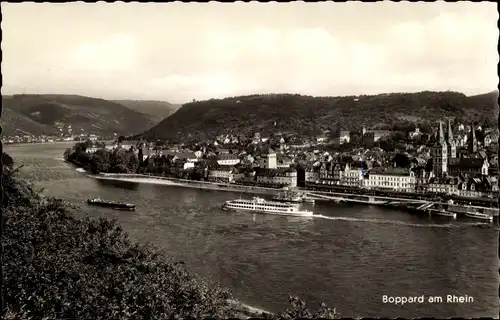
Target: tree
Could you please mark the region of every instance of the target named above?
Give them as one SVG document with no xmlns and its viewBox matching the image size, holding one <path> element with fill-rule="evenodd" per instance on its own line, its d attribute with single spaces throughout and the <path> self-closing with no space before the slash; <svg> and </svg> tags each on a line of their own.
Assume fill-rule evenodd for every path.
<svg viewBox="0 0 500 320">
<path fill-rule="evenodd" d="M 2 163 L 4 167 L 6 167 L 11 170 L 13 169 L 14 162 L 11 156 L 6 153 L 4 151 L 2 154 Z"/>
<path fill-rule="evenodd" d="M 116 149 L 118 150 L 114 150 L 111 154 L 110 161 L 110 171 L 116 173 L 128 173 L 130 169 L 131 165 L 130 164 L 131 161 L 130 156 L 131 152 L 121 149 Z M 135 167 L 134 171 L 134 173 L 136 169 Z"/>
<path fill-rule="evenodd" d="M 93 173 L 108 172 L 110 168 L 111 164 L 111 153 L 105 150 L 100 149 L 95 152 L 91 157 L 90 162 L 90 168 Z"/>
<path fill-rule="evenodd" d="M 361 136 L 357 134 L 351 134 L 350 139 L 350 144 L 355 147 L 361 146 L 363 141 Z"/>
<path fill-rule="evenodd" d="M 390 138 L 392 141 L 397 142 L 402 142 L 407 140 L 408 135 L 405 135 L 403 132 L 399 131 L 395 131 L 391 133 Z"/>
<path fill-rule="evenodd" d="M 408 156 L 404 154 L 399 153 L 395 155 L 392 160 L 392 163 L 396 165 L 396 167 L 401 168 L 409 168 L 411 163 L 411 162 Z"/>
<path fill-rule="evenodd" d="M 380 148 L 387 152 L 393 152 L 395 148 L 394 147 L 394 142 L 390 137 L 387 137 L 383 138 L 376 142 L 379 142 Z"/>
</svg>

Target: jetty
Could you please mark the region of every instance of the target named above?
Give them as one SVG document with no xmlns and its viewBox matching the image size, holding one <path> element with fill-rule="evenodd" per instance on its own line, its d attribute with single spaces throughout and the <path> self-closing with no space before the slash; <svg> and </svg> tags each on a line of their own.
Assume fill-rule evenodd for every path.
<svg viewBox="0 0 500 320">
<path fill-rule="evenodd" d="M 492 207 L 484 207 L 469 205 L 458 205 L 451 202 L 432 201 L 423 199 L 400 198 L 394 197 L 356 194 L 321 191 L 305 191 L 306 196 L 316 200 L 331 201 L 337 203 L 347 203 L 375 205 L 385 206 L 405 210 L 414 213 L 453 218 L 468 216 L 469 217 L 479 214 L 491 216 L 491 220 L 498 219 L 500 209 Z"/>
</svg>

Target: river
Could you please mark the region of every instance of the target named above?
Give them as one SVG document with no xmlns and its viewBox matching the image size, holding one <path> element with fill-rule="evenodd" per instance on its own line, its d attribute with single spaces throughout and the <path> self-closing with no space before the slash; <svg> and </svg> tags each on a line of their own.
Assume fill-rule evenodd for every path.
<svg viewBox="0 0 500 320">
<path fill-rule="evenodd" d="M 219 282 L 232 290 L 236 298 L 248 304 L 274 312 L 288 307 L 288 295 L 298 295 L 313 307 L 323 301 L 346 317 L 433 317 L 437 318 L 460 317 L 499 317 L 499 300 L 498 249 L 499 227 L 472 221 L 450 221 L 446 218 L 433 218 L 411 215 L 406 212 L 373 206 L 321 203 L 315 205 L 314 210 L 321 218 L 297 218 L 246 213 L 225 212 L 220 209 L 222 201 L 252 195 L 220 191 L 202 190 L 170 186 L 99 180 L 88 177 L 63 161 L 62 154 L 70 144 L 28 145 L 10 145 L 3 147 L 18 164 L 24 164 L 20 174 L 35 181 L 46 195 L 59 197 L 81 205 L 78 216 L 105 217 L 117 218 L 122 227 L 136 240 L 154 244 L 162 248 L 174 259 L 185 261 L 188 268 L 197 275 Z M 135 202 L 137 207 L 136 212 L 124 212 L 85 206 L 85 200 L 93 195 L 108 199 Z M 425 296 L 426 303 L 398 305 L 382 302 L 383 295 L 394 296 Z M 469 295 L 475 301 L 467 303 L 446 303 L 446 295 Z M 427 303 L 428 296 L 440 296 L 444 298 L 443 303 Z"/>
</svg>

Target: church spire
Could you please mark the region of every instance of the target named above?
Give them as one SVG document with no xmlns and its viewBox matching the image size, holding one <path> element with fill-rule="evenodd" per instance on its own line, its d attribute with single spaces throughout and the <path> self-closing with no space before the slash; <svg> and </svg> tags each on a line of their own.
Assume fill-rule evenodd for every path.
<svg viewBox="0 0 500 320">
<path fill-rule="evenodd" d="M 475 133 L 475 128 L 473 123 L 471 123 L 471 138 L 469 144 L 470 142 L 469 151 L 472 153 L 476 153 L 477 151 L 477 141 Z"/>
<path fill-rule="evenodd" d="M 448 140 L 450 143 L 454 141 L 454 140 L 451 124 L 451 120 L 448 120 Z"/>
<path fill-rule="evenodd" d="M 443 128 L 443 124 L 442 121 L 439 121 L 439 131 L 438 138 L 440 143 L 444 143 L 445 141 L 445 137 Z"/>
</svg>

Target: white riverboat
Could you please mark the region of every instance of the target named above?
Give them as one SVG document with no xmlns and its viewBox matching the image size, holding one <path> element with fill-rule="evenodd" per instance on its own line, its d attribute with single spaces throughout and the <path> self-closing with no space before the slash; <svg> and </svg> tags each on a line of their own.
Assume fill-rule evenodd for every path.
<svg viewBox="0 0 500 320">
<path fill-rule="evenodd" d="M 230 210 L 228 209 L 237 210 L 248 211 L 281 215 L 296 216 L 312 216 L 314 212 L 306 210 L 301 210 L 298 204 L 287 203 L 271 201 L 267 201 L 264 199 L 255 196 L 252 200 L 241 199 L 233 200 L 226 201 L 222 206 L 222 210 Z"/>
<path fill-rule="evenodd" d="M 454 219 L 458 218 L 457 217 L 457 214 L 453 212 L 447 211 L 443 209 L 427 209 L 428 213 L 432 215 L 436 215 L 441 216 L 450 217 Z"/>
<path fill-rule="evenodd" d="M 477 212 L 467 212 L 466 211 L 465 216 L 472 218 L 474 218 L 484 220 L 493 221 L 493 216 L 487 213 Z"/>
</svg>

